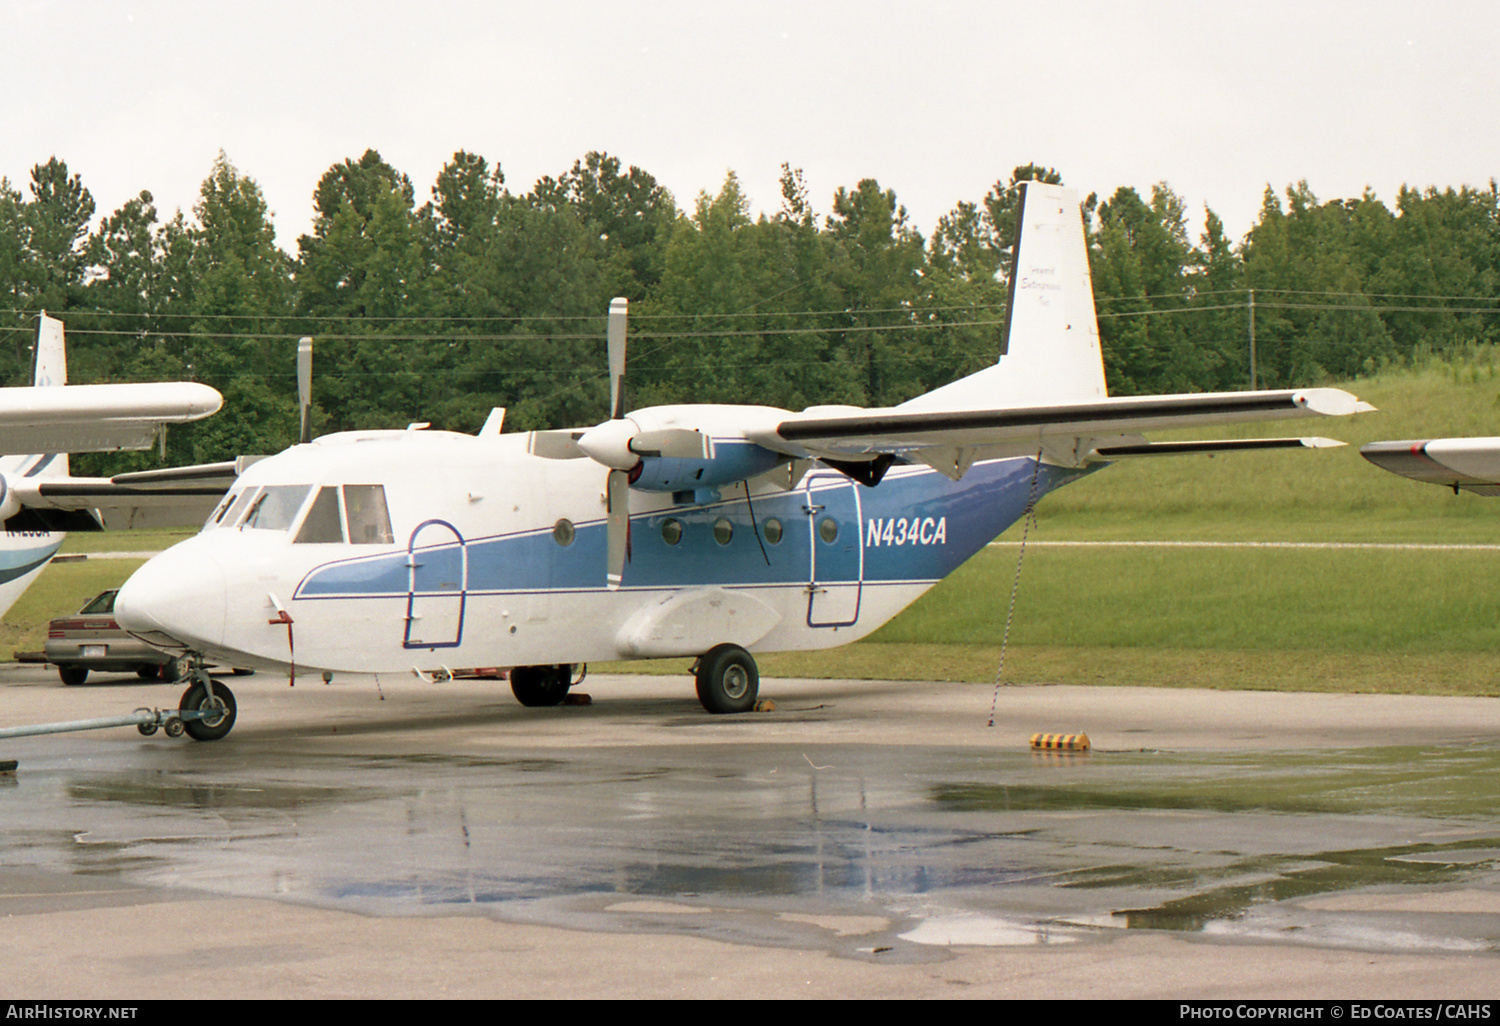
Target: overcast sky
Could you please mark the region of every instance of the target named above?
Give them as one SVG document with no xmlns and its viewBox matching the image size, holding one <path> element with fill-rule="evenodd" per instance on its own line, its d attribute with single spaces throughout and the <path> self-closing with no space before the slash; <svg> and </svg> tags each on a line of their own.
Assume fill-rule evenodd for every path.
<svg viewBox="0 0 1500 1026">
<path fill-rule="evenodd" d="M 104 214 L 148 188 L 164 218 L 190 209 L 218 151 L 260 184 L 273 212 L 280 244 L 293 253 L 311 218 L 311 193 L 324 170 L 371 147 L 412 178 L 422 204 L 442 164 L 462 148 L 500 164 L 512 192 L 526 192 L 541 174 L 558 175 L 589 150 L 604 150 L 655 175 L 685 209 L 734 170 L 757 211 L 775 212 L 781 163 L 804 169 L 815 210 L 826 215 L 834 190 L 871 176 L 895 192 L 924 236 L 961 200 L 975 201 L 1020 163 L 1050 164 L 1084 194 L 1165 181 L 1187 201 L 1197 234 L 1206 203 L 1238 239 L 1257 217 L 1263 191 L 1305 179 L 1321 200 L 1357 195 L 1367 186 L 1392 207 L 1399 186 L 1485 186 L 1500 170 L 1496 105 L 1500 92 L 1500 5 L 1491 0 L 1319 2 L 1315 0 L 1142 0 L 825 1 L 821 0 L 541 0 L 530 2 L 258 0 L 242 4 L 164 0 L 0 0 L 0 174 L 25 193 L 31 167 L 56 154 L 80 174 Z"/>
</svg>

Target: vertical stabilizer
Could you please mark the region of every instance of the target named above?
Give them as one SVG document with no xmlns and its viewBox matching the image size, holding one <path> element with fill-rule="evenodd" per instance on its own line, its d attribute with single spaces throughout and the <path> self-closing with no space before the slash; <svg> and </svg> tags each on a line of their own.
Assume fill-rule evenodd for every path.
<svg viewBox="0 0 1500 1026">
<path fill-rule="evenodd" d="M 1019 225 L 1004 338 L 998 364 L 903 404 L 901 408 L 913 410 L 1054 405 L 1104 399 L 1107 394 L 1082 217 L 1075 190 L 1038 182 L 1025 182 L 1017 215 Z"/>
<path fill-rule="evenodd" d="M 63 321 L 47 316 L 44 311 L 40 316 L 34 362 L 33 383 L 37 386 L 58 386 L 67 384 L 67 376 Z"/>
<path fill-rule="evenodd" d="M 59 387 L 67 384 L 66 359 L 63 322 L 44 313 L 40 315 L 34 359 L 33 384 L 37 387 Z M 69 476 L 69 463 L 67 453 L 56 454 L 6 455 L 0 456 L 0 470 L 13 477 L 55 478 Z"/>
</svg>

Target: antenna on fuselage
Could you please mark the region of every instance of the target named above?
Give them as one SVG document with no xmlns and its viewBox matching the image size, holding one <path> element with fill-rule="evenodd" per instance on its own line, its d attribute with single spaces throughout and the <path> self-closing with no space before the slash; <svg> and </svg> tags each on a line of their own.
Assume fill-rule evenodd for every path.
<svg viewBox="0 0 1500 1026">
<path fill-rule="evenodd" d="M 302 337 L 298 342 L 297 369 L 300 415 L 300 442 L 305 444 L 311 442 L 311 424 L 310 415 L 311 393 L 311 377 L 313 342 L 312 337 Z"/>
</svg>

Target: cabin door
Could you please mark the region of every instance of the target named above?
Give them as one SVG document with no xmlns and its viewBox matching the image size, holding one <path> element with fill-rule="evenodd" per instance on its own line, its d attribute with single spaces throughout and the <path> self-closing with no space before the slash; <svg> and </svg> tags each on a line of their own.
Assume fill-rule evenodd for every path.
<svg viewBox="0 0 1500 1026">
<path fill-rule="evenodd" d="M 455 528 L 443 521 L 431 520 L 420 525 L 412 534 L 408 547 L 409 591 L 404 648 L 456 647 L 461 641 L 467 590 L 467 553 L 464 541 Z"/>
<path fill-rule="evenodd" d="M 811 560 L 807 624 L 814 628 L 849 626 L 857 621 L 861 599 L 863 562 L 860 500 L 855 483 L 844 476 L 809 474 L 805 481 L 804 509 L 807 514 L 811 553 Z"/>
</svg>

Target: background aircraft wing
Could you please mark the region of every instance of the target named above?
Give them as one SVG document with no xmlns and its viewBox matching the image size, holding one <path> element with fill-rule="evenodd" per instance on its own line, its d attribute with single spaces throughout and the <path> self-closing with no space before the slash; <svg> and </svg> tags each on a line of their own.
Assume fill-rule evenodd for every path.
<svg viewBox="0 0 1500 1026">
<path fill-rule="evenodd" d="M 110 478 L 63 477 L 15 482 L 12 486 L 22 504 L 21 511 L 6 521 L 7 530 L 93 530 L 201 526 L 245 467 L 264 457 L 247 455 L 233 461 L 121 474 Z"/>
<path fill-rule="evenodd" d="M 212 387 L 191 381 L 129 384 L 69 385 L 41 388 L 31 386 L 0 388 L 0 453 L 69 453 L 150 448 L 161 425 L 198 420 L 220 409 L 223 397 Z"/>
<path fill-rule="evenodd" d="M 1479 437 L 1371 442 L 1361 448 L 1361 454 L 1377 466 L 1404 477 L 1488 496 L 1500 495 L 1500 437 Z"/>
</svg>

